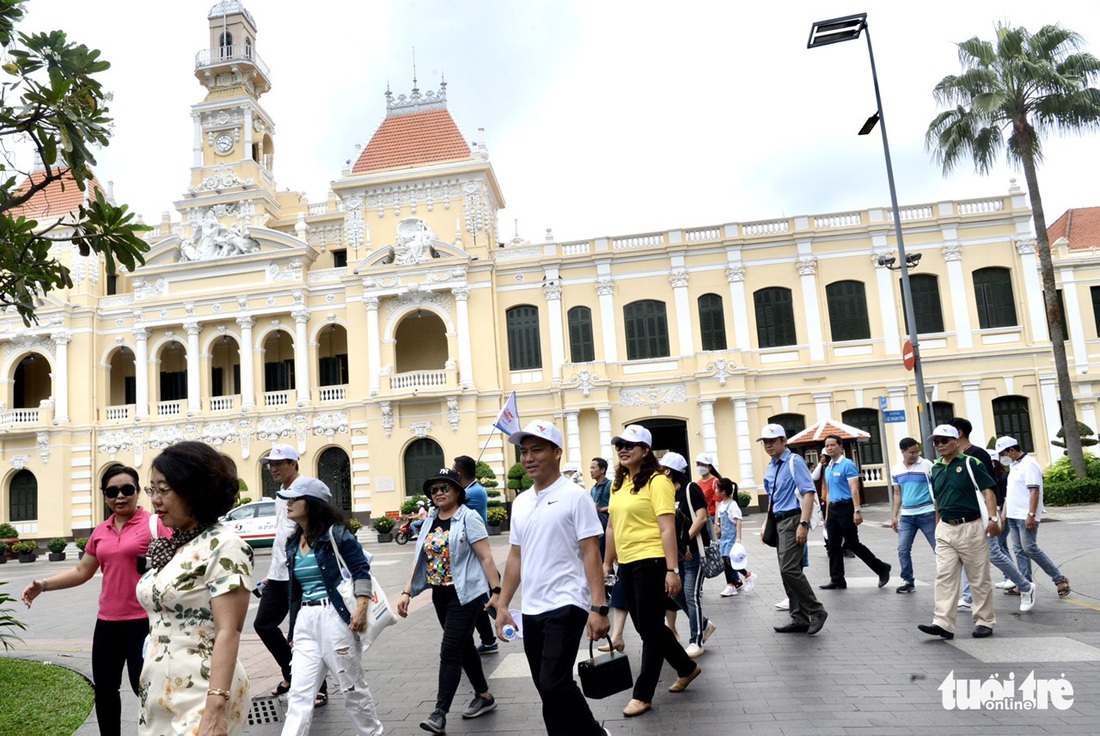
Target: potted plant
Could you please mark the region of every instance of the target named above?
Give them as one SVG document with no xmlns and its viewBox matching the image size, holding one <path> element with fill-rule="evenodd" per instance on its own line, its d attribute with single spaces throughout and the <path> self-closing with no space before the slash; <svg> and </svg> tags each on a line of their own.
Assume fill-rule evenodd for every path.
<svg viewBox="0 0 1100 736">
<path fill-rule="evenodd" d="M 356 519 L 352 518 L 349 521 L 349 526 L 353 534 L 357 534 L 362 527 L 362 523 Z"/>
<path fill-rule="evenodd" d="M 65 538 L 51 538 L 47 544 L 49 552 L 48 560 L 52 562 L 60 561 L 64 561 L 66 558 L 65 550 L 68 544 Z"/>
<path fill-rule="evenodd" d="M 9 550 L 9 545 L 5 542 L 0 542 L 0 564 L 6 563 Z"/>
<path fill-rule="evenodd" d="M 0 541 L 10 545 L 14 544 L 18 539 L 19 534 L 17 529 L 9 523 L 0 523 Z"/>
<path fill-rule="evenodd" d="M 384 516 L 373 521 L 372 526 L 378 535 L 378 542 L 382 543 L 387 542 L 391 542 L 393 539 L 392 531 L 395 525 L 394 520 Z"/>
<path fill-rule="evenodd" d="M 507 519 L 507 511 L 501 506 L 492 506 L 487 509 L 488 524 L 487 529 L 489 535 L 501 535 L 501 526 Z"/>
<path fill-rule="evenodd" d="M 79 551 L 78 559 L 82 559 L 85 553 L 85 549 L 89 541 L 89 537 L 84 537 L 80 538 L 77 538 L 74 542 L 77 547 L 78 547 Z"/>
<path fill-rule="evenodd" d="M 750 494 L 746 492 L 738 492 L 737 499 L 738 506 L 742 509 L 743 515 L 750 513 L 746 510 L 752 500 L 752 498 Z"/>
<path fill-rule="evenodd" d="M 29 541 L 19 541 L 11 546 L 12 552 L 17 555 L 20 563 L 25 563 L 34 562 L 36 558 L 37 544 Z"/>
</svg>

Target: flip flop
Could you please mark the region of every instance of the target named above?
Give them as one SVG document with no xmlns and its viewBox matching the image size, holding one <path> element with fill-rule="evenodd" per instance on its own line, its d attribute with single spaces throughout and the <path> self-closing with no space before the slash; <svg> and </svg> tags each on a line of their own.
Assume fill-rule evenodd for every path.
<svg viewBox="0 0 1100 736">
<path fill-rule="evenodd" d="M 328 697 L 327 693 L 322 692 L 318 692 L 315 696 L 314 703 L 315 708 L 326 706 L 328 702 Z"/>
<path fill-rule="evenodd" d="M 1068 579 L 1069 578 L 1064 578 L 1056 584 L 1059 598 L 1065 598 L 1071 591 L 1070 585 Z"/>
<path fill-rule="evenodd" d="M 281 681 L 277 687 L 271 692 L 271 696 L 278 697 L 288 693 L 292 686 L 289 683 Z"/>
</svg>

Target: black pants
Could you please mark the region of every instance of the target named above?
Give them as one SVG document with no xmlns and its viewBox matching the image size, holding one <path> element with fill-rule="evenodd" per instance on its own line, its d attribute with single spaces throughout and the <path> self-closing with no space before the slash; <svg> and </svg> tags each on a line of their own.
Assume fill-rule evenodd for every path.
<svg viewBox="0 0 1100 736">
<path fill-rule="evenodd" d="M 695 671 L 696 665 L 666 625 L 664 616 L 667 597 L 665 590 L 666 564 L 664 558 L 655 558 L 620 564 L 618 572 L 625 596 L 627 609 L 643 644 L 640 670 L 635 681 L 632 698 L 648 703 L 652 703 L 664 660 L 668 662 L 681 678 Z"/>
<path fill-rule="evenodd" d="M 97 619 L 92 641 L 92 673 L 95 691 L 95 710 L 101 734 L 105 736 L 120 736 L 121 707 L 120 691 L 123 667 L 127 668 L 131 688 L 136 696 L 139 692 L 139 679 L 143 664 L 143 646 L 150 629 L 148 618 L 114 621 Z"/>
<path fill-rule="evenodd" d="M 460 603 L 454 586 L 432 586 L 432 602 L 443 631 L 440 649 L 440 663 L 436 709 L 445 713 L 449 711 L 461 679 L 461 675 L 464 670 L 477 694 L 487 692 L 489 688 L 473 638 L 476 619 L 483 610 L 487 597 L 483 595 L 465 605 Z"/>
<path fill-rule="evenodd" d="M 829 504 L 826 522 L 827 541 L 826 545 L 829 557 L 830 577 L 833 583 L 845 583 L 844 549 L 849 549 L 875 573 L 881 575 L 889 569 L 889 565 L 879 559 L 859 540 L 858 529 L 854 521 L 854 502 L 849 500 Z"/>
<path fill-rule="evenodd" d="M 289 581 L 269 580 L 264 585 L 261 591 L 261 597 L 254 622 L 254 629 L 279 666 L 284 681 L 289 683 L 291 679 L 291 669 L 292 651 L 281 629 L 282 624 L 288 616 L 290 600 Z M 322 682 L 319 692 L 327 693 L 327 679 Z"/>
<path fill-rule="evenodd" d="M 495 643 L 496 639 L 493 629 L 493 623 L 486 611 L 482 610 L 475 621 L 475 627 L 482 644 L 487 646 Z"/>
<path fill-rule="evenodd" d="M 524 615 L 522 621 L 523 645 L 535 685 L 541 697 L 543 717 L 548 736 L 602 736 L 604 730 L 595 719 L 585 698 L 573 677 L 573 667 L 588 618 L 588 612 L 575 606 L 566 606 L 542 614 Z"/>
</svg>

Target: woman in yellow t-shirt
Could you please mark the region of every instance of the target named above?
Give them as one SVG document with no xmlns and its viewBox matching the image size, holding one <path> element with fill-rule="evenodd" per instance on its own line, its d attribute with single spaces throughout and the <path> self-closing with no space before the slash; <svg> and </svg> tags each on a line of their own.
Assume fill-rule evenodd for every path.
<svg viewBox="0 0 1100 736">
<path fill-rule="evenodd" d="M 666 660 L 677 672 L 678 678 L 669 688 L 669 692 L 682 692 L 701 671 L 663 622 L 666 598 L 677 595 L 681 586 L 674 521 L 675 505 L 673 484 L 660 472 L 657 460 L 652 451 L 652 434 L 640 425 L 630 425 L 611 441 L 619 459 L 609 505 L 610 520 L 606 532 L 605 574 L 611 573 L 613 563 L 618 560 L 618 573 L 631 619 L 643 643 L 641 667 L 633 689 L 632 699 L 622 711 L 626 717 L 641 715 L 650 709 L 663 664 Z"/>
</svg>

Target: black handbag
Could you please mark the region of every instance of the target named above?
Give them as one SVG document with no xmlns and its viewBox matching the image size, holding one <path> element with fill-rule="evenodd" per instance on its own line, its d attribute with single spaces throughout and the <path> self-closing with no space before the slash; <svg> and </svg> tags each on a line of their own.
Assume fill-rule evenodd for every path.
<svg viewBox="0 0 1100 736">
<path fill-rule="evenodd" d="M 589 641 L 590 659 L 578 661 L 577 670 L 584 696 L 593 699 L 601 699 L 632 688 L 634 683 L 628 659 L 625 653 L 616 652 L 609 636 L 608 641 L 611 650 L 609 653 L 596 656 L 593 650 L 593 640 Z"/>
<path fill-rule="evenodd" d="M 778 546 L 778 539 L 777 524 L 775 516 L 769 506 L 761 538 L 762 542 L 767 545 L 774 548 Z"/>
</svg>

